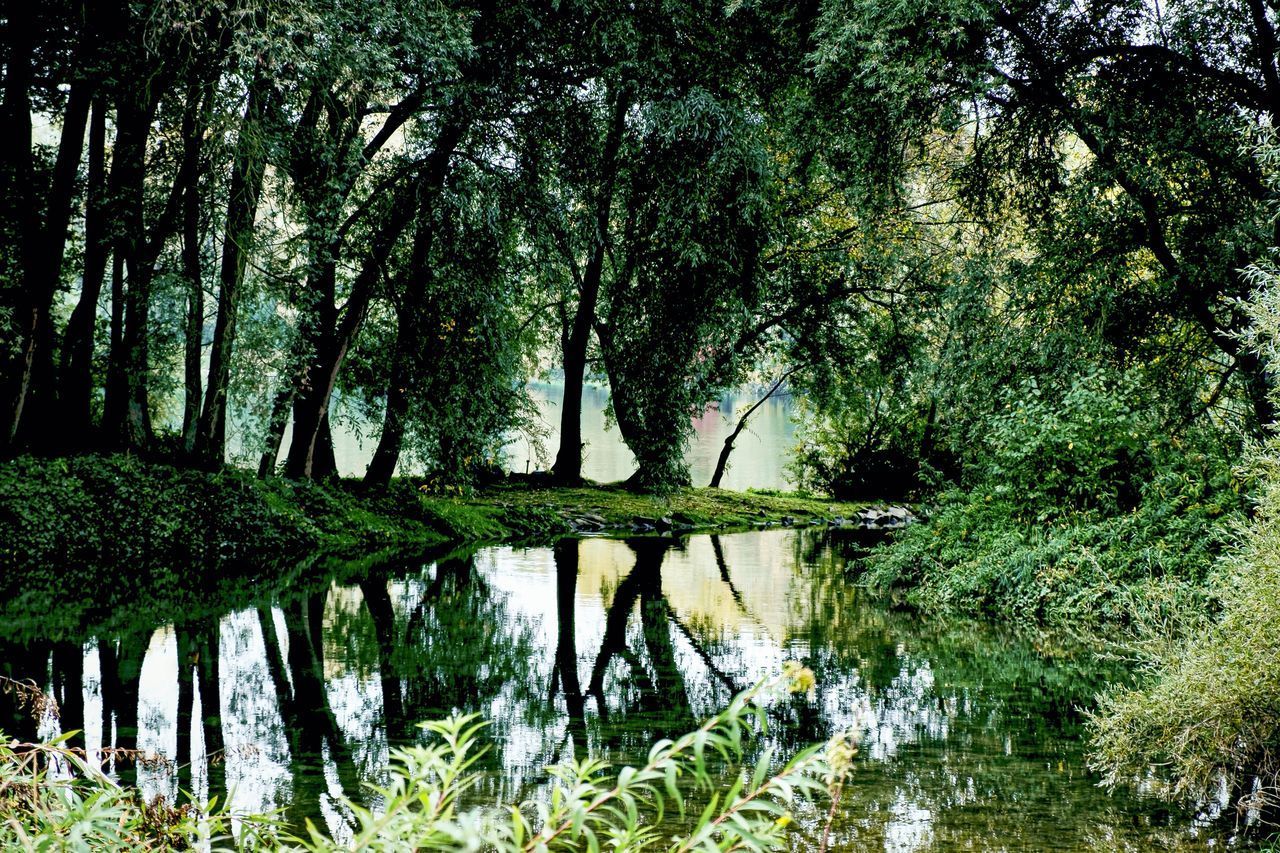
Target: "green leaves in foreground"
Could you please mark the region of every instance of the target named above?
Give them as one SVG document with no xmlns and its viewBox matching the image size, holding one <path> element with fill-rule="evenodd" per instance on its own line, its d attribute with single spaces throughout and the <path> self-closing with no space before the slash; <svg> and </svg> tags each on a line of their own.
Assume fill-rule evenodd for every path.
<svg viewBox="0 0 1280 853">
<path fill-rule="evenodd" d="M 794 808 L 830 793 L 839 796 L 853 747 L 846 736 L 804 751 L 777 767 L 772 750 L 764 749 L 751 769 L 724 774 L 718 764 L 742 761 L 746 745 L 766 727 L 764 703 L 786 692 L 804 692 L 812 682 L 811 672 L 790 664 L 783 676 L 759 684 L 735 697 L 727 708 L 690 733 L 654 744 L 644 765 L 614 772 L 590 757 L 552 769 L 549 795 L 532 802 L 464 809 L 462 803 L 482 779 L 475 767 L 485 750 L 478 740 L 485 723 L 472 714 L 423 725 L 434 737 L 432 744 L 394 750 L 389 784 L 374 791 L 381 804 L 377 811 L 346 802 L 355 822 L 353 831 L 338 839 L 309 823 L 303 838 L 291 835 L 268 817 L 234 815 L 237 835 L 231 835 L 232 816 L 225 808 L 204 810 L 141 803 L 133 792 L 118 787 L 75 752 L 61 745 L 0 744 L 0 847 L 33 850 L 111 850 L 126 846 L 168 850 L 206 842 L 214 850 L 382 851 L 403 850 L 488 850 L 506 853 L 564 850 L 673 851 L 769 850 L 782 848 Z"/>
</svg>

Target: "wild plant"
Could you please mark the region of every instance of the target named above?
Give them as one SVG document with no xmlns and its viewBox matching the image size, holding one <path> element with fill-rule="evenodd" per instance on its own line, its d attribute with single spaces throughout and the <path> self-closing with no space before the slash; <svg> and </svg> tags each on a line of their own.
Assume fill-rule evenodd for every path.
<svg viewBox="0 0 1280 853">
<path fill-rule="evenodd" d="M 846 735 L 807 749 L 780 763 L 773 749 L 763 748 L 750 768 L 738 766 L 767 727 L 767 705 L 790 693 L 810 691 L 814 678 L 809 670 L 791 663 L 781 676 L 762 682 L 734 697 L 726 708 L 689 733 L 653 744 L 644 763 L 615 771 L 596 758 L 575 759 L 550 769 L 550 782 L 543 796 L 521 804 L 467 806 L 483 778 L 477 767 L 486 750 L 481 737 L 487 723 L 471 714 L 423 724 L 429 742 L 394 750 L 387 784 L 372 788 L 371 808 L 347 799 L 344 804 L 355 823 L 338 836 L 310 822 L 298 832 L 271 815 L 237 815 L 215 802 L 201 807 L 142 801 L 135 791 L 117 785 L 79 750 L 66 746 L 67 735 L 50 744 L 0 743 L 0 848 L 31 850 L 181 849 L 194 846 L 217 851 L 494 851 L 498 853 L 550 853 L 554 851 L 713 851 L 782 849 L 800 829 L 793 818 L 800 810 L 817 818 L 817 833 L 805 846 L 825 849 L 855 747 Z M 813 807 L 824 796 L 832 799 L 828 811 Z"/>
</svg>

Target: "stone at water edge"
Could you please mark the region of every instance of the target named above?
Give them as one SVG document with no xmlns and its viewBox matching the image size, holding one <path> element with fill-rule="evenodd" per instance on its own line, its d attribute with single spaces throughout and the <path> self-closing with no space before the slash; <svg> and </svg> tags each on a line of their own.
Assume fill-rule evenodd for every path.
<svg viewBox="0 0 1280 853">
<path fill-rule="evenodd" d="M 866 528 L 897 528 L 906 526 L 917 521 L 916 516 L 908 509 L 898 506 L 893 506 L 882 510 L 878 508 L 873 507 L 862 510 L 856 515 L 859 526 Z"/>
</svg>

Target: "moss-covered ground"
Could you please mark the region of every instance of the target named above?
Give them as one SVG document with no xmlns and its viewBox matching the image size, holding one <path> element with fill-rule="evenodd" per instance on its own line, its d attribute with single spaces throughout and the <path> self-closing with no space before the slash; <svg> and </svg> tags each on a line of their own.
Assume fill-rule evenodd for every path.
<svg viewBox="0 0 1280 853">
<path fill-rule="evenodd" d="M 616 486 L 593 486 L 578 488 L 531 488 L 523 486 L 494 486 L 464 497 L 419 495 L 423 516 L 449 536 L 461 540 L 506 540 L 577 533 L 623 533 L 673 530 L 691 532 L 699 530 L 822 523 L 852 517 L 862 505 L 834 502 L 807 496 L 770 492 L 741 492 L 703 488 L 682 490 L 665 496 L 637 494 Z M 401 490 L 408 484 L 396 484 Z"/>
<path fill-rule="evenodd" d="M 816 523 L 852 517 L 862 505 L 784 493 L 689 488 L 667 495 L 644 495 L 610 485 L 575 488 L 536 488 L 521 484 L 492 486 L 451 495 L 426 493 L 413 478 L 397 479 L 386 490 L 368 491 L 357 480 L 321 484 L 257 478 L 235 468 L 212 473 L 144 462 L 125 456 L 84 456 L 55 459 L 24 458 L 0 464 L 0 558 L 4 565 L 85 559 L 124 561 L 170 557 L 238 559 L 288 549 L 340 548 L 407 543 L 429 544 L 529 540 L 586 532 L 627 533 L 649 529 L 682 531 Z"/>
</svg>

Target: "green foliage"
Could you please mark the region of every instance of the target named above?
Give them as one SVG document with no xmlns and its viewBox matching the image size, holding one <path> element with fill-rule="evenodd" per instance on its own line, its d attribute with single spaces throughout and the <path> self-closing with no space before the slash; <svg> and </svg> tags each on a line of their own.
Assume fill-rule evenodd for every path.
<svg viewBox="0 0 1280 853">
<path fill-rule="evenodd" d="M 786 518 L 822 519 L 851 514 L 856 507 L 811 498 L 690 488 L 664 497 L 639 496 L 620 489 L 595 488 L 539 490 L 513 486 L 443 496 L 423 487 L 419 479 L 396 479 L 387 490 L 369 494 L 349 483 L 330 485 L 274 479 L 260 480 L 237 468 L 211 473 L 144 462 L 132 456 L 81 456 L 49 460 L 25 457 L 0 465 L 0 584 L 56 583 L 73 590 L 66 573 L 85 566 L 131 566 L 138 575 L 179 565 L 205 565 L 211 578 L 239 563 L 259 567 L 275 563 L 280 555 L 301 555 L 323 549 L 401 543 L 471 542 L 554 537 L 569 531 L 567 518 L 598 512 L 609 526 L 627 527 L 638 517 L 674 516 L 693 526 L 747 525 Z"/>
<path fill-rule="evenodd" d="M 483 542 L 550 541 L 574 531 L 576 519 L 597 514 L 606 529 L 629 532 L 638 517 L 656 521 L 667 515 L 688 529 L 816 521 L 851 515 L 857 507 L 801 497 L 738 493 L 715 489 L 684 490 L 662 498 L 603 488 L 540 490 L 509 486 L 444 496 L 423 491 L 415 479 L 395 479 L 388 489 L 370 492 L 353 483 L 323 484 L 276 479 L 260 480 L 235 469 L 209 473 L 143 462 L 133 457 L 80 456 L 63 459 L 22 458 L 0 465 L 0 622 L 9 634 L 20 638 L 35 627 L 45 634 L 78 638 L 92 625 L 125 621 L 141 600 L 157 613 L 203 612 L 212 593 L 235 595 L 263 582 L 287 585 L 333 558 L 356 555 L 363 561 L 392 549 L 412 551 Z"/>
<path fill-rule="evenodd" d="M 229 824 L 226 814 L 216 812 L 206 817 L 190 806 L 173 807 L 160 800 L 150 803 L 141 802 L 137 793 L 117 786 L 79 751 L 62 745 L 65 738 L 48 745 L 22 744 L 0 736 L 0 843 L 5 849 L 33 851 L 64 850 L 97 851 L 132 849 L 184 849 L 211 830 L 224 834 Z M 244 839 L 251 841 L 259 825 L 251 821 L 245 826 Z"/>
<path fill-rule="evenodd" d="M 1086 511 L 1110 515 L 1131 510 L 1139 503 L 1139 492 L 1153 475 L 1153 457 L 1163 449 L 1160 434 L 1134 380 L 1096 370 L 1074 379 L 1066 389 L 1042 388 L 1036 380 L 1029 378 L 1005 394 L 1002 410 L 989 420 L 989 434 L 976 455 L 978 469 L 970 474 L 975 480 L 993 483 L 994 498 L 1013 504 L 1016 516 L 1024 520 L 1045 521 L 1049 515 Z"/>
<path fill-rule="evenodd" d="M 1280 470 L 1274 444 L 1266 448 L 1262 461 L 1265 486 L 1255 515 L 1223 563 L 1216 589 L 1222 611 L 1216 618 L 1204 615 L 1183 625 L 1181 635 L 1159 649 L 1140 687 L 1107 693 L 1093 719 L 1095 749 L 1093 764 L 1111 785 L 1150 779 L 1151 766 L 1161 768 L 1156 780 L 1171 795 L 1200 802 L 1217 796 L 1223 781 L 1243 805 L 1263 808 L 1270 817 L 1280 805 Z"/>
<path fill-rule="evenodd" d="M 362 499 L 343 489 L 279 480 L 260 481 L 245 471 L 233 469 L 210 473 L 149 463 L 125 456 L 81 456 L 49 460 L 24 457 L 0 465 L 0 595 L 8 603 L 7 617 L 16 631 L 33 609 L 73 636 L 84 628 L 76 622 L 99 617 L 120 600 L 199 601 L 202 592 L 291 570 L 324 554 L 357 550 L 364 554 L 396 545 L 435 546 L 451 538 L 431 524 L 415 497 Z M 174 575 L 192 571 L 195 583 L 183 585 Z M 99 590 L 104 576 L 112 578 L 110 590 Z"/>
<path fill-rule="evenodd" d="M 798 480 L 805 487 L 843 499 L 901 499 L 918 490 L 920 466 L 936 462 L 934 451 L 926 445 L 935 426 L 929 421 L 931 384 L 928 374 L 927 338 L 903 316 L 911 311 L 903 304 L 847 312 L 848 328 L 821 330 L 805 343 L 804 359 L 811 365 L 799 375 L 797 384 L 803 391 L 801 402 L 801 440 L 792 465 Z"/>
<path fill-rule="evenodd" d="M 1168 795 L 1198 802 L 1218 796 L 1223 783 L 1237 806 L 1259 810 L 1263 819 L 1274 825 L 1280 809 L 1280 446 L 1274 436 L 1252 449 L 1249 468 L 1256 491 L 1256 507 L 1247 524 L 1238 522 L 1233 546 L 1220 563 L 1212 585 L 1221 610 L 1184 619 L 1165 640 L 1149 649 L 1143 681 L 1135 688 L 1114 690 L 1105 695 L 1092 721 L 1095 747 L 1092 763 L 1110 785 L 1149 781 L 1156 766 L 1155 783 Z M 1252 322 L 1245 339 L 1252 350 L 1262 356 L 1273 378 L 1280 366 L 1276 359 L 1280 330 L 1280 280 L 1272 258 L 1265 258 L 1246 272 L 1255 289 L 1244 309 Z M 1277 147 L 1270 137 L 1257 150 L 1274 187 Z"/>
<path fill-rule="evenodd" d="M 0 465 L 0 523 L 5 528 L 1 575 L 11 576 L 22 567 L 48 572 L 59 566 L 63 571 L 87 562 L 134 566 L 235 561 L 257 554 L 292 550 L 315 537 L 315 531 L 295 506 L 268 498 L 269 489 L 242 471 L 230 470 L 213 475 L 142 462 L 134 458 L 85 456 L 47 461 L 26 457 Z"/>
<path fill-rule="evenodd" d="M 1150 609 L 1203 607 L 1208 570 L 1228 539 L 1231 521 L 1243 518 L 1244 504 L 1231 471 L 1230 449 L 1217 446 L 1212 437 L 1163 435 L 1147 409 L 1135 405 L 1133 384 L 1096 374 L 1083 377 L 1056 394 L 1031 381 L 1010 392 L 973 464 L 965 472 L 964 485 L 939 494 L 927 524 L 911 528 L 867 559 L 867 582 L 880 587 L 902 587 L 919 604 L 1064 624 L 1145 621 Z"/>
<path fill-rule="evenodd" d="M 727 708 L 690 733 L 654 744 L 644 765 L 614 771 L 596 759 L 575 760 L 553 769 L 549 796 L 527 803 L 465 808 L 462 803 L 482 782 L 477 765 L 485 753 L 480 737 L 484 724 L 471 715 L 425 724 L 431 743 L 393 750 L 389 782 L 373 791 L 380 803 L 376 811 L 345 801 L 357 821 L 352 839 L 335 839 L 310 823 L 304 836 L 295 836 L 265 817 L 235 815 L 236 835 L 231 834 L 233 816 L 225 811 L 140 803 L 136 794 L 119 788 L 74 750 L 61 745 L 0 744 L 0 842 L 7 848 L 112 850 L 127 846 L 166 850 L 203 842 L 218 850 L 294 850 L 315 852 L 345 850 L 443 850 L 548 851 L 552 850 L 687 851 L 783 849 L 793 808 L 840 790 L 851 767 L 852 746 L 845 735 L 781 762 L 767 749 L 749 769 L 734 767 L 766 720 L 765 705 L 787 691 L 804 692 L 812 687 L 812 674 L 795 664 L 781 676 L 736 695 Z M 48 769 L 61 766 L 72 770 L 69 778 Z"/>
<path fill-rule="evenodd" d="M 636 485 L 656 492 L 690 484 L 683 454 L 692 429 L 690 420 L 729 378 L 721 352 L 731 349 L 744 321 L 752 316 L 762 295 L 752 269 L 762 241 L 764 183 L 768 176 L 763 142 L 748 113 L 749 100 L 719 80 L 715 89 L 687 84 L 688 90 L 642 102 L 643 116 L 619 202 L 630 218 L 646 225 L 621 236 L 616 251 L 626 253 L 628 278 L 615 280 L 604 299 L 604 318 L 597 331 L 612 394 L 611 411 L 639 466 Z M 718 34 L 720 50 L 733 44 L 729 35 Z"/>
</svg>

